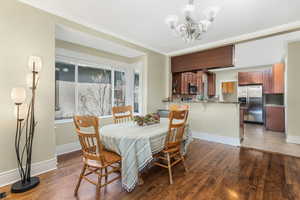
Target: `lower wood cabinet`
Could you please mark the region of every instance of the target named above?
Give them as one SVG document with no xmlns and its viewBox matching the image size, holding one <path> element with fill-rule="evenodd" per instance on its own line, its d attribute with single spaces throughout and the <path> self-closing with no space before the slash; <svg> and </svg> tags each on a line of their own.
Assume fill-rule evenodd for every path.
<svg viewBox="0 0 300 200">
<path fill-rule="evenodd" d="M 265 108 L 266 116 L 266 120 L 265 125 L 267 130 L 275 131 L 280 132 L 284 132 L 285 130 L 285 114 L 284 107 L 278 106 L 266 106 Z"/>
</svg>

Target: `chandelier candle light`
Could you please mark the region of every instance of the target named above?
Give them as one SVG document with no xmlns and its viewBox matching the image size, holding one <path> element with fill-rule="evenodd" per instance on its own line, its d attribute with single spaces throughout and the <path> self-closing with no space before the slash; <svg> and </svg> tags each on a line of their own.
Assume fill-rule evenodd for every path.
<svg viewBox="0 0 300 200">
<path fill-rule="evenodd" d="M 38 74 L 41 70 L 42 66 L 41 58 L 36 56 L 31 56 L 28 63 L 30 72 L 27 76 L 27 85 L 31 91 L 31 100 L 28 107 L 25 102 L 26 98 L 26 92 L 24 88 L 13 88 L 11 92 L 11 97 L 15 105 L 15 114 L 17 119 L 15 139 L 15 148 L 17 160 L 18 169 L 20 176 L 21 180 L 13 184 L 11 188 L 11 193 L 19 193 L 27 191 L 37 186 L 40 182 L 39 177 L 31 177 L 31 172 L 32 150 L 33 140 L 37 123 L 35 119 L 35 102 L 36 90 L 38 83 Z"/>
<path fill-rule="evenodd" d="M 189 0 L 189 3 L 187 4 L 183 10 L 184 18 L 184 22 L 182 23 L 178 23 L 178 17 L 175 15 L 171 15 L 166 18 L 166 23 L 175 34 L 176 35 L 180 37 L 187 43 L 188 43 L 192 42 L 196 40 L 200 40 L 203 33 L 207 32 L 207 31 L 209 27 L 215 19 L 218 12 L 219 12 L 219 8 L 217 7 L 211 7 L 204 11 L 205 19 L 203 20 L 197 20 L 193 18 L 193 14 L 195 10 L 194 0 Z"/>
</svg>

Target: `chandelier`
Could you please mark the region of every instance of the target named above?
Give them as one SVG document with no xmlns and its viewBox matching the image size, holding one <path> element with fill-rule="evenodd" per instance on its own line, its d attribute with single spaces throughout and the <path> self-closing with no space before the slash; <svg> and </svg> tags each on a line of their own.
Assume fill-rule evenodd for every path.
<svg viewBox="0 0 300 200">
<path fill-rule="evenodd" d="M 184 16 L 184 20 L 182 23 L 178 23 L 178 17 L 175 15 L 169 15 L 166 19 L 166 23 L 175 34 L 176 36 L 181 37 L 187 44 L 196 40 L 200 40 L 203 33 L 207 32 L 207 31 L 209 27 L 215 19 L 217 14 L 219 10 L 219 8 L 215 7 L 211 7 L 204 11 L 204 13 L 205 19 L 201 20 L 198 20 L 194 18 L 193 17 L 195 9 L 194 0 L 189 0 L 189 3 L 184 7 L 183 12 Z"/>
</svg>

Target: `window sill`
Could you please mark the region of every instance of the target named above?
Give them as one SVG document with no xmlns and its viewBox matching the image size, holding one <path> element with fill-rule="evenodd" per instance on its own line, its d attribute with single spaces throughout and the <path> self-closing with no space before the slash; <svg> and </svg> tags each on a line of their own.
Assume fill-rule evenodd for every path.
<svg viewBox="0 0 300 200">
<path fill-rule="evenodd" d="M 63 119 L 59 120 L 55 120 L 55 124 L 62 124 L 73 123 L 73 119 Z M 112 115 L 107 115 L 109 116 L 102 116 L 98 118 L 100 119 L 105 119 L 112 118 Z"/>
</svg>

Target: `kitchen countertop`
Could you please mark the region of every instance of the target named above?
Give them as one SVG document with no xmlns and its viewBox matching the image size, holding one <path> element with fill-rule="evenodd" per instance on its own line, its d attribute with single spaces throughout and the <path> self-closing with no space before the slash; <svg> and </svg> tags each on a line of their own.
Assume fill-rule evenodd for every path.
<svg viewBox="0 0 300 200">
<path fill-rule="evenodd" d="M 284 105 L 270 104 L 265 104 L 264 107 L 286 107 Z"/>
<path fill-rule="evenodd" d="M 202 100 L 204 101 L 196 100 L 191 100 L 189 101 L 164 101 L 162 102 L 169 103 L 214 103 L 229 104 L 240 104 L 239 102 L 229 101 L 221 101 L 207 100 L 208 101 Z"/>
</svg>

